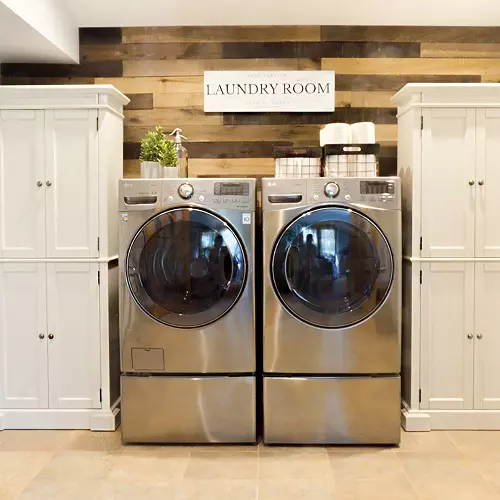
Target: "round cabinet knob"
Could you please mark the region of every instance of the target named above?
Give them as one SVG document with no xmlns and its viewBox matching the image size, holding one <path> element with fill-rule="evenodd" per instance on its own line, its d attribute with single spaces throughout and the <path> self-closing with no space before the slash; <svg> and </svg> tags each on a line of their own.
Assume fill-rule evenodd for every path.
<svg viewBox="0 0 500 500">
<path fill-rule="evenodd" d="M 480 186 L 484 185 L 484 180 L 479 180 L 478 183 Z"/>
<path fill-rule="evenodd" d="M 46 184 L 49 188 L 52 184 L 51 181 L 46 181 Z"/>
<path fill-rule="evenodd" d="M 473 339 L 473 334 L 469 334 L 467 335 L 468 339 Z"/>
<path fill-rule="evenodd" d="M 192 197 L 194 193 L 194 189 L 192 185 L 187 183 L 183 183 L 178 189 L 178 193 L 181 198 L 186 199 L 186 200 L 191 198 Z"/>
<path fill-rule="evenodd" d="M 340 190 L 339 185 L 334 182 L 330 182 L 325 185 L 324 192 L 327 197 L 331 198 L 335 198 L 339 194 Z"/>
<path fill-rule="evenodd" d="M 40 333 L 39 336 L 40 339 L 44 339 L 45 337 L 46 336 L 42 333 Z"/>
<path fill-rule="evenodd" d="M 42 181 L 38 181 L 37 184 L 38 187 L 42 187 L 43 183 Z"/>
<path fill-rule="evenodd" d="M 471 179 L 470 181 L 469 179 L 469 185 L 473 186 L 475 182 L 475 181 Z"/>
<path fill-rule="evenodd" d="M 483 337 L 483 335 L 481 334 L 477 334 L 477 339 L 481 340 Z"/>
<path fill-rule="evenodd" d="M 48 337 L 50 340 L 54 339 L 54 335 L 53 334 L 49 334 Z"/>
</svg>

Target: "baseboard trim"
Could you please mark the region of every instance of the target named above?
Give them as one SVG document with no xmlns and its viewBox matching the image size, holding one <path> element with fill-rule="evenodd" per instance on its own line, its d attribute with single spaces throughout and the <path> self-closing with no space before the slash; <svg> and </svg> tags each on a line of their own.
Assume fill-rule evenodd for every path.
<svg viewBox="0 0 500 500">
<path fill-rule="evenodd" d="M 410 409 L 403 400 L 403 406 L 401 410 L 401 422 L 404 429 L 408 432 L 421 432 L 435 430 L 500 430 L 500 410 L 420 410 Z"/>
<path fill-rule="evenodd" d="M 0 409 L 0 430 L 40 430 L 59 429 L 64 430 L 79 429 L 83 429 L 95 431 L 115 431 L 120 421 L 120 409 L 117 405 L 113 410 L 82 410 L 18 409 L 13 410 Z"/>
</svg>

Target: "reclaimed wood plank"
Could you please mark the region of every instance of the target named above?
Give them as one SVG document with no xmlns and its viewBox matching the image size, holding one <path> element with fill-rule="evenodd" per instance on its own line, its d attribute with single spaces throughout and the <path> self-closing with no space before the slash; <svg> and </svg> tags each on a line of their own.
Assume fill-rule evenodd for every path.
<svg viewBox="0 0 500 500">
<path fill-rule="evenodd" d="M 320 69 L 321 65 L 320 60 L 302 59 L 223 59 L 187 60 L 180 59 L 176 60 L 154 61 L 123 61 L 123 76 L 131 77 L 152 76 L 186 76 L 203 75 L 204 71 L 215 70 L 223 71 L 238 70 L 291 70 Z"/>
<path fill-rule="evenodd" d="M 181 26 L 179 27 L 129 27 L 123 28 L 123 43 L 130 43 L 200 42 L 277 41 L 319 41 L 321 28 L 317 26 L 209 26 L 202 27 Z"/>
<path fill-rule="evenodd" d="M 157 94 L 184 93 L 203 93 L 203 75 L 191 76 L 188 75 L 184 76 L 147 77 L 103 78 L 95 78 L 95 84 L 112 84 L 125 94 L 132 93 L 153 93 Z"/>
<path fill-rule="evenodd" d="M 144 93 L 142 94 L 128 94 L 127 96 L 130 100 L 130 104 L 126 105 L 124 109 L 129 110 L 149 110 L 153 109 L 153 93 Z"/>
<path fill-rule="evenodd" d="M 79 37 L 80 45 L 96 44 L 101 45 L 106 44 L 111 45 L 120 44 L 122 41 L 122 28 L 118 27 L 97 27 L 89 28 L 79 28 Z"/>
<path fill-rule="evenodd" d="M 473 43 L 482 42 L 487 43 L 496 42 L 500 42 L 500 27 L 455 27 L 417 26 L 321 26 L 321 40 L 326 41 L 340 41 L 351 42 L 355 41 L 382 42 L 428 42 Z"/>
<path fill-rule="evenodd" d="M 124 59 L 129 60 L 159 60 L 182 59 L 210 59 L 212 58 L 219 59 L 222 55 L 221 43 L 186 43 L 172 42 L 170 43 L 139 43 L 123 44 Z"/>
<path fill-rule="evenodd" d="M 500 66 L 497 59 L 461 59 L 439 58 L 432 59 L 414 58 L 355 58 L 351 59 L 335 58 L 323 58 L 322 63 L 322 70 L 335 70 L 337 74 L 348 75 L 375 75 L 379 74 L 390 75 L 429 75 L 433 76 L 442 75 L 500 75 Z"/>
<path fill-rule="evenodd" d="M 426 58 L 479 58 L 483 59 L 500 58 L 500 43 L 421 43 L 421 57 Z"/>
<path fill-rule="evenodd" d="M 217 113 L 205 113 L 199 110 L 191 109 L 179 110 L 153 109 L 151 110 L 139 110 L 125 111 L 125 126 L 138 126 L 153 127 L 157 125 L 163 125 L 165 129 L 174 128 L 178 126 L 183 127 L 187 125 L 203 125 L 207 126 L 216 125 L 222 125 L 222 115 Z"/>
</svg>

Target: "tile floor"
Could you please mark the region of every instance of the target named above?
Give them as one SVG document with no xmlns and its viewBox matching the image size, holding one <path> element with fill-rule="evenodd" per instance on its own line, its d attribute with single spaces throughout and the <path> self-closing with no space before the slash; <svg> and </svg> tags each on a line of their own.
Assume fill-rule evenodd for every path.
<svg viewBox="0 0 500 500">
<path fill-rule="evenodd" d="M 315 500 L 425 500 L 449 498 L 456 500 L 500 500 L 500 432 L 455 432 L 403 433 L 401 446 L 397 448 L 305 447 L 217 446 L 203 447 L 163 446 L 121 446 L 119 433 L 92 433 L 84 431 L 0 431 L 0 500 L 130 500 L 296 500 L 300 499 Z"/>
</svg>

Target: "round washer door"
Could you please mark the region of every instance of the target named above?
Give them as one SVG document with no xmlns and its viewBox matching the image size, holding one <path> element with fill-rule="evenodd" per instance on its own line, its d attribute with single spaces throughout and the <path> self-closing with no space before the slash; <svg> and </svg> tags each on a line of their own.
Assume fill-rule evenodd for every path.
<svg viewBox="0 0 500 500">
<path fill-rule="evenodd" d="M 247 274 L 247 260 L 242 242 L 228 222 L 211 212 L 194 208 L 175 208 L 160 213 L 145 223 L 134 236 L 127 255 L 126 264 L 126 278 L 131 294 L 141 309 L 154 319 L 166 325 L 181 328 L 196 328 L 210 324 L 229 312 L 238 300 L 243 290 Z"/>
<path fill-rule="evenodd" d="M 345 207 L 331 206 L 311 210 L 293 220 L 277 238 L 271 261 L 271 276 L 275 290 L 280 300 L 290 313 L 306 323 L 323 328 L 344 328 L 357 324 L 370 316 L 383 304 L 392 285 L 394 271 L 393 258 L 389 243 L 380 229 L 368 218 L 359 212 Z"/>
</svg>

